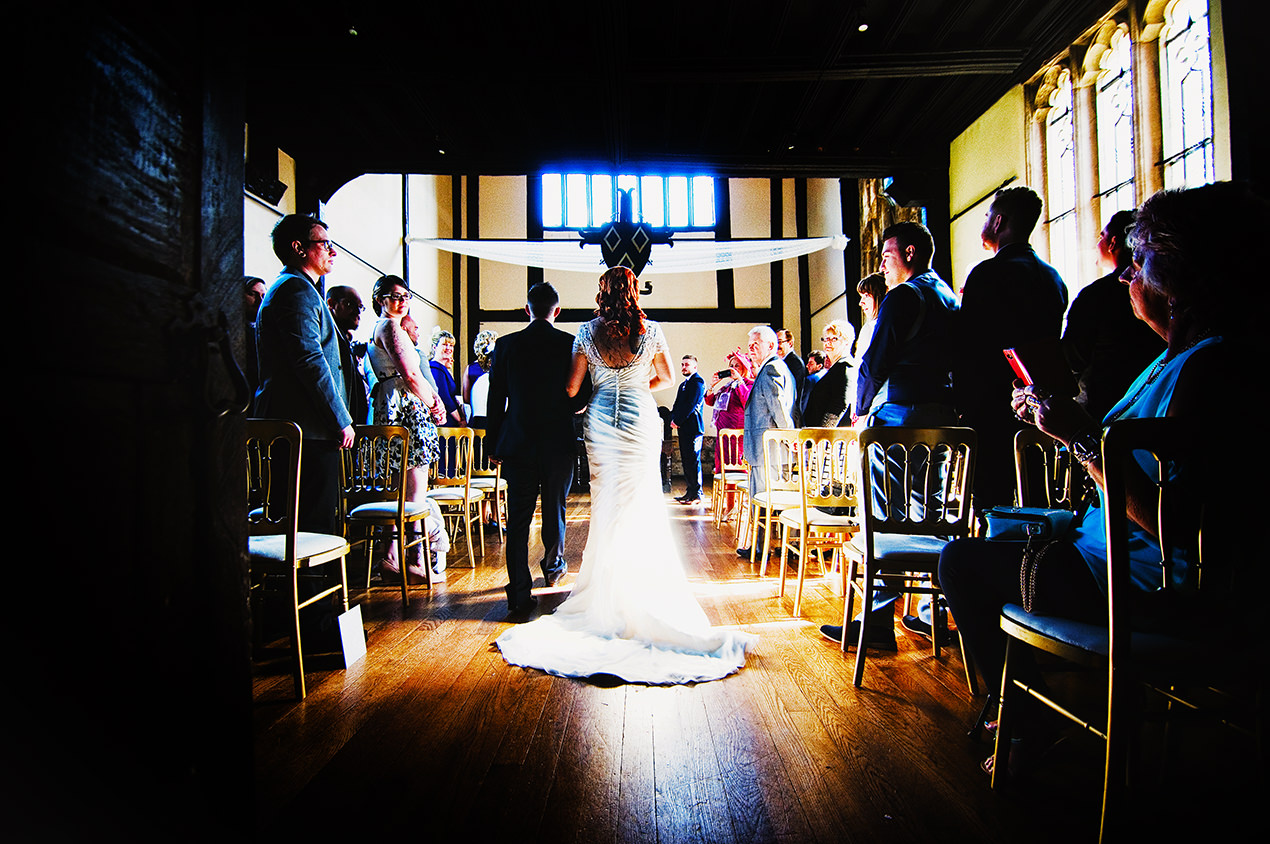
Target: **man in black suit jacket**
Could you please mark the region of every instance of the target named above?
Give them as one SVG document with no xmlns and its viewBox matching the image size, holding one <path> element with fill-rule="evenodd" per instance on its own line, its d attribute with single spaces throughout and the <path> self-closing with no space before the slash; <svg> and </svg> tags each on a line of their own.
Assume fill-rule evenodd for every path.
<svg viewBox="0 0 1270 844">
<path fill-rule="evenodd" d="M 506 559 L 509 583 L 506 589 L 510 615 L 526 615 L 535 605 L 528 562 L 528 540 L 535 504 L 541 494 L 543 557 L 541 566 L 547 586 L 554 586 L 568 573 L 563 553 L 565 538 L 565 503 L 573 478 L 577 447 L 572 417 L 589 399 L 589 382 L 573 400 L 565 392 L 572 362 L 574 337 L 553 327 L 560 310 L 558 294 L 550 284 L 542 283 L 530 289 L 526 309 L 532 321 L 525 330 L 500 337 L 496 344 L 488 400 L 487 441 L 493 444 L 491 461 L 501 464 L 508 486 Z"/>
</svg>

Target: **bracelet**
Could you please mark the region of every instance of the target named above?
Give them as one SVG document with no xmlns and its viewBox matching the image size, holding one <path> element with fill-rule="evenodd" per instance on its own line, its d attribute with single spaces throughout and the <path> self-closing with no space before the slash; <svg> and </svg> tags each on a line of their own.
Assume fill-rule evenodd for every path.
<svg viewBox="0 0 1270 844">
<path fill-rule="evenodd" d="M 1101 447 L 1100 440 L 1093 432 L 1078 435 L 1070 441 L 1069 450 L 1073 456 L 1084 468 L 1088 469 L 1092 462 L 1101 458 Z"/>
</svg>

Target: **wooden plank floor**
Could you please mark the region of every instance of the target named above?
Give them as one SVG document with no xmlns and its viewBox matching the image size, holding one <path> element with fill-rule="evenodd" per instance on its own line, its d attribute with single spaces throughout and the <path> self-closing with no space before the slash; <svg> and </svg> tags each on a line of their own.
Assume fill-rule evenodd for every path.
<svg viewBox="0 0 1270 844">
<path fill-rule="evenodd" d="M 296 703 L 285 659 L 258 663 L 254 680 L 257 832 L 260 840 L 293 840 L 312 832 L 329 841 L 340 833 L 405 834 L 435 840 L 750 842 L 1094 840 L 1100 758 L 1093 742 L 1074 741 L 1040 793 L 1008 799 L 991 792 L 978 764 L 991 750 L 964 735 L 983 701 L 970 696 L 955 647 L 935 661 L 925 639 L 900 632 L 898 654 L 871 652 L 862 689 L 852 687 L 851 660 L 817 634 L 818 624 L 841 620 L 842 601 L 824 581 L 812 581 L 801 620 L 791 619 L 792 599 L 777 600 L 775 578 L 762 579 L 734 554 L 734 534 L 714 529 L 708 508 L 682 508 L 666 498 L 699 600 L 713 621 L 760 634 L 760 642 L 742 672 L 720 681 L 676 688 L 604 684 L 556 677 L 506 665 L 492 641 L 506 628 L 502 544 L 490 536 L 474 569 L 460 553 L 442 586 L 414 589 L 404 617 L 397 588 L 378 587 L 358 595 L 367 629 L 368 656 L 346 672 L 320 655 L 309 658 L 308 699 Z M 575 573 L 587 534 L 588 498 L 583 494 L 570 498 L 568 558 Z M 557 590 L 536 589 L 544 608 L 564 600 L 571 577 Z"/>
</svg>

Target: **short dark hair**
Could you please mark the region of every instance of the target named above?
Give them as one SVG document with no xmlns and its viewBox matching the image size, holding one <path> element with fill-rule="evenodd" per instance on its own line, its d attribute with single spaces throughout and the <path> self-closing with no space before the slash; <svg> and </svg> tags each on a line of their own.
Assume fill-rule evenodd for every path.
<svg viewBox="0 0 1270 844">
<path fill-rule="evenodd" d="M 559 303 L 559 295 L 555 288 L 548 282 L 541 282 L 533 286 L 529 291 L 527 297 L 527 302 L 531 315 L 536 319 L 544 319 L 550 316 L 551 312 Z"/>
<path fill-rule="evenodd" d="M 376 316 L 380 316 L 382 311 L 380 301 L 382 297 L 390 293 L 393 288 L 399 286 L 409 291 L 409 286 L 405 280 L 395 275 L 385 275 L 377 279 L 373 287 L 371 297 L 371 306 Z"/>
<path fill-rule="evenodd" d="M 686 354 L 682 356 L 681 360 L 691 360 L 697 362 L 695 355 L 690 354 Z"/>
<path fill-rule="evenodd" d="M 823 367 L 825 363 L 825 354 L 820 350 L 812 350 L 808 355 L 808 361 L 815 360 L 819 365 Z"/>
<path fill-rule="evenodd" d="M 351 296 L 356 294 L 355 289 L 347 285 L 336 285 L 327 289 L 326 296 L 327 301 L 343 302 L 351 298 Z"/>
<path fill-rule="evenodd" d="M 264 280 L 260 278 L 252 276 L 244 276 L 243 280 L 244 288 L 244 292 L 250 292 L 256 283 L 267 284 Z"/>
<path fill-rule="evenodd" d="M 313 216 L 294 214 L 282 217 L 273 228 L 271 233 L 273 252 L 286 267 L 294 266 L 297 256 L 289 249 L 292 242 L 299 241 L 308 241 L 310 232 L 314 226 L 319 226 L 326 230 L 327 224 Z"/>
<path fill-rule="evenodd" d="M 880 304 L 881 300 L 887 293 L 884 274 L 877 272 L 869 275 L 861 279 L 857 285 L 857 292 L 863 295 L 867 293 L 871 296 Z"/>
<path fill-rule="evenodd" d="M 1135 224 L 1137 214 L 1135 209 L 1116 211 L 1107 222 L 1105 229 L 1116 241 L 1115 257 L 1119 265 L 1126 265 L 1131 257 L 1132 251 L 1128 242 L 1128 234 Z"/>
<path fill-rule="evenodd" d="M 1010 222 L 1011 231 L 1018 235 L 1025 236 L 1030 235 L 1040 217 L 1043 205 L 1041 197 L 1029 186 L 1015 186 L 998 190 L 993 201 L 993 207 Z"/>
<path fill-rule="evenodd" d="M 892 238 L 896 239 L 897 244 L 902 252 L 910 246 L 914 248 L 913 264 L 922 266 L 929 265 L 934 253 L 934 246 L 933 239 L 928 229 L 922 224 L 912 221 L 902 221 L 889 226 L 882 232 L 881 239 L 882 243 Z"/>
</svg>

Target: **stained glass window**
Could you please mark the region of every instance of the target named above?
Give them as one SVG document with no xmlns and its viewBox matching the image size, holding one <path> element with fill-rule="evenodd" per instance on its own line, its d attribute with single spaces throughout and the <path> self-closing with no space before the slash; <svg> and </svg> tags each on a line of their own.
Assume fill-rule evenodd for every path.
<svg viewBox="0 0 1270 844">
<path fill-rule="evenodd" d="M 709 229 L 715 226 L 714 178 L 709 176 L 668 176 L 619 174 L 548 173 L 541 177 L 543 227 L 547 229 L 581 229 L 601 226 L 617 218 L 619 206 L 617 190 L 631 191 L 634 219 L 659 227 L 666 226 L 678 229 Z"/>
<path fill-rule="evenodd" d="M 1211 57 L 1209 34 L 1208 5 L 1206 0 L 1176 0 L 1165 12 L 1165 27 L 1160 37 L 1161 63 L 1164 183 L 1167 188 L 1196 186 L 1216 180 L 1213 138 Z"/>
<path fill-rule="evenodd" d="M 1071 75 L 1066 69 L 1058 75 L 1057 85 L 1049 100 L 1051 108 L 1046 117 L 1045 133 L 1048 219 L 1050 261 L 1064 279 L 1076 279 L 1078 251 L 1076 219 L 1075 138 Z"/>
<path fill-rule="evenodd" d="M 1095 100 L 1098 145 L 1097 156 L 1102 218 L 1106 219 L 1116 211 L 1134 208 L 1136 203 L 1133 120 L 1133 95 L 1131 69 L 1131 43 L 1127 27 L 1122 24 L 1112 36 L 1108 50 L 1101 58 Z"/>
</svg>

